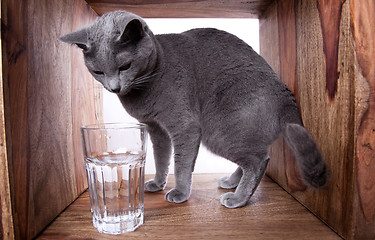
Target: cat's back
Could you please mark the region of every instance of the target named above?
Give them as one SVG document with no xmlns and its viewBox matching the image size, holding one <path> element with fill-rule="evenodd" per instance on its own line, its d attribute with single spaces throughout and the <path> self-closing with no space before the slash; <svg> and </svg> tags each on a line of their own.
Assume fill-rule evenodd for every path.
<svg viewBox="0 0 375 240">
<path fill-rule="evenodd" d="M 247 82 L 261 78 L 266 78 L 272 81 L 277 80 L 278 78 L 268 63 L 245 42 L 236 36 L 224 31 L 212 28 L 197 28 L 179 34 L 179 38 L 184 39 L 185 44 L 178 45 L 184 49 L 183 55 L 192 55 L 191 59 L 194 59 L 195 71 L 201 74 L 205 79 L 209 80 L 213 77 L 215 81 L 219 81 L 218 76 L 223 76 L 223 80 L 227 79 L 226 75 L 229 75 L 238 80 L 242 79 Z M 186 48 L 183 46 L 189 46 Z"/>
<path fill-rule="evenodd" d="M 198 47 L 202 47 L 207 45 L 207 44 L 214 48 L 224 46 L 229 47 L 234 45 L 237 47 L 252 50 L 252 48 L 242 40 L 236 36 L 232 34 L 222 30 L 220 30 L 213 28 L 195 28 L 197 29 L 192 29 L 185 32 L 181 33 L 181 35 L 189 36 L 190 37 L 196 41 L 196 43 L 199 43 Z"/>
<path fill-rule="evenodd" d="M 236 58 L 241 55 L 246 56 L 253 56 L 257 55 L 251 47 L 242 40 L 235 36 L 227 32 L 213 28 L 198 28 L 190 30 L 177 34 L 168 34 L 156 35 L 157 40 L 160 42 L 164 49 L 168 52 L 171 50 L 180 54 L 187 55 L 193 54 L 200 58 L 203 56 L 208 57 L 225 52 L 230 54 L 226 56 Z"/>
<path fill-rule="evenodd" d="M 227 58 L 238 59 L 245 57 L 246 58 L 256 58 L 257 54 L 252 48 L 252 47 L 236 36 L 227 32 L 213 28 L 197 28 L 182 33 L 181 35 L 184 35 L 190 38 L 194 42 L 195 46 L 199 53 L 207 57 L 214 56 L 222 56 L 225 61 Z M 220 61 L 220 58 L 215 60 Z"/>
<path fill-rule="evenodd" d="M 188 39 L 189 44 L 188 53 L 194 55 L 189 59 L 194 59 L 191 64 L 195 66 L 196 79 L 202 84 L 202 88 L 208 91 L 212 90 L 216 91 L 220 88 L 230 85 L 239 91 L 246 90 L 264 90 L 263 94 L 277 92 L 284 87 L 276 74 L 264 59 L 257 53 L 245 42 L 236 36 L 224 31 L 212 28 L 200 28 L 187 31 L 180 34 L 182 38 Z"/>
<path fill-rule="evenodd" d="M 258 73 L 263 74 L 274 75 L 273 71 L 263 58 L 258 55 L 248 44 L 234 35 L 224 31 L 212 28 L 197 28 L 178 34 L 170 34 L 156 35 L 157 39 L 162 46 L 164 50 L 166 60 L 171 59 L 173 65 L 176 58 L 188 66 L 194 66 L 195 73 L 202 76 L 208 81 L 213 77 L 218 81 L 217 77 L 223 74 L 230 74 L 234 77 L 237 76 L 241 78 L 245 76 L 238 76 L 252 71 L 254 77 Z"/>
<path fill-rule="evenodd" d="M 218 97 L 223 100 L 220 96 L 228 96 L 225 102 L 229 105 L 244 99 L 251 101 L 259 97 L 274 101 L 274 97 L 279 98 L 279 93 L 285 89 L 285 85 L 281 82 L 276 74 L 264 59 L 259 55 L 247 44 L 242 40 L 235 36 L 227 32 L 211 28 L 199 28 L 187 31 L 180 34 L 174 34 L 158 35 L 157 38 L 164 48 L 166 61 L 170 61 L 169 67 L 172 72 L 175 68 L 175 63 L 182 64 L 188 68 L 191 73 L 191 78 L 195 80 L 195 86 L 199 89 L 198 93 L 203 105 L 206 102 Z M 222 100 L 220 104 L 225 104 Z"/>
</svg>

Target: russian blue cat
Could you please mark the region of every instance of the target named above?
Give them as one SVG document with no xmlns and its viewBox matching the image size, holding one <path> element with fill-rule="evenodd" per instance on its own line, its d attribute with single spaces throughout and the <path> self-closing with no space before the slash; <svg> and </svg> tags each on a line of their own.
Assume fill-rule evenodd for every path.
<svg viewBox="0 0 375 240">
<path fill-rule="evenodd" d="M 219 180 L 219 186 L 228 189 L 236 188 L 235 192 L 229 192 L 221 196 L 221 204 L 229 208 L 243 207 L 255 191 L 265 172 L 269 160 L 268 148 L 281 132 L 295 155 L 303 179 L 310 187 L 317 188 L 324 186 L 327 180 L 327 167 L 313 139 L 303 126 L 295 99 L 290 90 L 282 83 L 266 61 L 241 40 L 226 32 L 213 29 L 195 29 L 178 34 L 154 35 L 142 18 L 129 12 L 117 11 L 105 14 L 90 25 L 61 37 L 61 41 L 74 44 L 83 49 L 85 64 L 92 75 L 109 91 L 117 94 L 123 106 L 129 114 L 147 125 L 153 145 L 156 169 L 155 178 L 145 183 L 145 189 L 150 192 L 160 191 L 165 189 L 172 147 L 174 151 L 175 171 L 175 187 L 166 194 L 166 201 L 180 203 L 188 200 L 191 191 L 192 175 L 197 154 L 201 142 L 211 151 L 237 164 L 238 168 L 232 175 Z"/>
</svg>

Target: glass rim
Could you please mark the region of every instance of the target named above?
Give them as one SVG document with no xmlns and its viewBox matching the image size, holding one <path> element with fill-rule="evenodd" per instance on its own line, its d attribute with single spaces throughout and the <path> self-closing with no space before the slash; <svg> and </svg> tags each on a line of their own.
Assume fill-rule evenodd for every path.
<svg viewBox="0 0 375 240">
<path fill-rule="evenodd" d="M 90 124 L 81 126 L 81 130 L 111 130 L 109 129 L 118 130 L 132 129 L 136 128 L 140 129 L 144 129 L 148 126 L 147 125 L 143 123 L 133 122 L 115 122 L 111 123 L 102 123 Z"/>
</svg>

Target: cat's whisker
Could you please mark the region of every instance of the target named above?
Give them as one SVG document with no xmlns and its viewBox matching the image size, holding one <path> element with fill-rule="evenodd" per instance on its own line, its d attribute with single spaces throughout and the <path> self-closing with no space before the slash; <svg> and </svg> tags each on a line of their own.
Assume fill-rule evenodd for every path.
<svg viewBox="0 0 375 240">
<path fill-rule="evenodd" d="M 151 74 L 146 76 L 142 76 L 133 80 L 132 84 L 131 82 L 131 87 L 134 89 L 140 89 L 144 88 L 149 84 L 152 82 L 150 81 L 152 78 L 157 76 L 161 74 L 160 72 L 156 71 L 155 72 Z"/>
</svg>

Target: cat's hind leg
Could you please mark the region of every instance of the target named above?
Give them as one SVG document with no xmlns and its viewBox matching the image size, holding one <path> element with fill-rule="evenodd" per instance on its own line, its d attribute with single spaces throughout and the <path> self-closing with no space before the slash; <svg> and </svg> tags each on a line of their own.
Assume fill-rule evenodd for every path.
<svg viewBox="0 0 375 240">
<path fill-rule="evenodd" d="M 235 172 L 232 173 L 229 177 L 227 176 L 220 178 L 218 182 L 219 186 L 220 187 L 224 189 L 233 189 L 237 187 L 240 182 L 241 178 L 242 178 L 243 172 L 241 167 L 238 167 Z"/>
<path fill-rule="evenodd" d="M 235 208 L 244 206 L 248 201 L 255 191 L 261 180 L 266 170 L 269 161 L 269 157 L 259 158 L 255 156 L 249 156 L 248 161 L 242 162 L 241 166 L 243 174 L 235 192 L 230 192 L 222 195 L 220 200 L 221 204 L 228 208 Z"/>
</svg>

